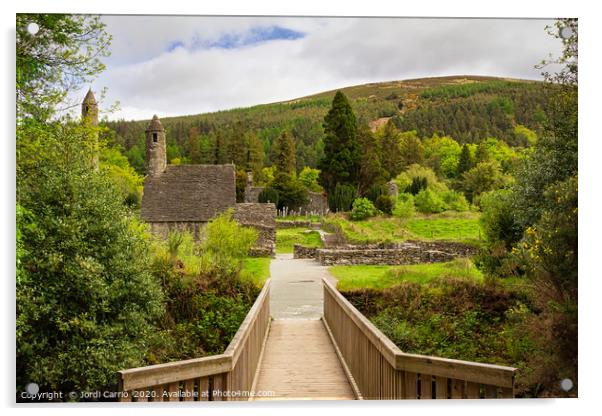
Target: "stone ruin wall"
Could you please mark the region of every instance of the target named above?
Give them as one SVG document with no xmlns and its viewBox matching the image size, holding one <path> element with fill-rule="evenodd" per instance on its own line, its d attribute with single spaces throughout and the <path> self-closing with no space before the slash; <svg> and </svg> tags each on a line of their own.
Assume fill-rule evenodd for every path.
<svg viewBox="0 0 602 416">
<path fill-rule="evenodd" d="M 342 246 L 327 248 L 313 248 L 294 245 L 294 258 L 312 258 L 318 261 L 323 265 L 354 265 L 358 264 L 373 265 L 401 265 L 440 262 L 446 262 L 458 257 L 468 257 L 476 254 L 477 248 L 456 242 L 429 242 L 413 241 L 413 242 L 365 245 L 361 246 Z"/>
<path fill-rule="evenodd" d="M 276 229 L 276 209 L 274 204 L 249 203 L 235 204 L 233 218 L 242 225 L 252 227 L 258 231 L 258 239 L 255 245 L 250 252 L 250 256 L 273 256 L 275 253 Z M 151 233 L 163 239 L 167 239 L 170 232 L 174 230 L 190 232 L 197 241 L 200 237 L 206 222 L 149 222 Z"/>
<path fill-rule="evenodd" d="M 238 203 L 235 207 L 233 218 L 238 221 L 241 225 L 253 227 L 258 231 L 258 238 L 250 254 L 254 256 L 272 256 L 275 254 L 276 232 L 276 208 L 274 204 L 270 203 Z"/>
</svg>

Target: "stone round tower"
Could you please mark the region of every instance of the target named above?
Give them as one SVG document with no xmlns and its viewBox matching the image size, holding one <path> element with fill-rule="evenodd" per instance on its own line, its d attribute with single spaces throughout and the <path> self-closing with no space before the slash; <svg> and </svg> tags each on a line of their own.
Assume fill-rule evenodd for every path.
<svg viewBox="0 0 602 416">
<path fill-rule="evenodd" d="M 84 122 L 88 122 L 95 126 L 99 125 L 98 124 L 98 105 L 93 93 L 90 88 L 82 103 L 82 119 Z"/>
<path fill-rule="evenodd" d="M 166 155 L 166 146 L 165 131 L 157 115 L 154 115 L 146 130 L 146 170 L 147 174 L 152 176 L 160 174 L 164 172 L 167 166 Z"/>
</svg>

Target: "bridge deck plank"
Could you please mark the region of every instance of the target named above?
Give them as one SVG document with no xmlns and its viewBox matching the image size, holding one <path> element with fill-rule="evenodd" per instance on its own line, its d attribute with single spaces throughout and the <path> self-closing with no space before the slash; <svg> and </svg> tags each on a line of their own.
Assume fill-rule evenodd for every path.
<svg viewBox="0 0 602 416">
<path fill-rule="evenodd" d="M 257 377 L 256 391 L 273 392 L 270 397 L 258 397 L 254 400 L 294 399 L 292 400 L 315 399 L 336 400 L 355 399 L 354 393 L 347 379 L 341 364 L 324 326 L 321 320 L 287 320 L 273 320 L 266 344 L 262 362 Z"/>
</svg>

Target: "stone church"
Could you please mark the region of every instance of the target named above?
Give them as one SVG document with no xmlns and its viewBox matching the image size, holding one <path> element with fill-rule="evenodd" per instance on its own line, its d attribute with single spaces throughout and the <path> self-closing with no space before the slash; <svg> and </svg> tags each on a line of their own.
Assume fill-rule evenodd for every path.
<svg viewBox="0 0 602 416">
<path fill-rule="evenodd" d="M 172 229 L 192 231 L 195 238 L 199 237 L 201 227 L 217 215 L 229 208 L 233 208 L 235 219 L 243 225 L 255 228 L 260 234 L 252 255 L 273 255 L 275 246 L 276 210 L 274 204 L 254 203 L 236 203 L 235 166 L 232 164 L 216 165 L 168 165 L 166 157 L 166 139 L 165 130 L 156 114 L 146 128 L 146 158 L 147 172 L 144 183 L 141 211 L 141 218 L 150 225 L 152 233 L 166 238 Z"/>
<path fill-rule="evenodd" d="M 141 219 L 150 225 L 151 233 L 166 238 L 171 230 L 185 230 L 194 234 L 195 238 L 199 238 L 201 227 L 217 215 L 230 208 L 234 211 L 233 217 L 241 224 L 255 228 L 258 232 L 259 236 L 255 246 L 252 250 L 252 255 L 273 255 L 275 250 L 276 210 L 274 204 L 254 203 L 236 203 L 235 166 L 232 164 L 218 165 L 168 165 L 166 154 L 166 133 L 159 119 L 155 114 L 146 130 L 146 171 L 141 208 Z M 98 105 L 90 89 L 82 102 L 82 121 L 98 125 Z"/>
</svg>

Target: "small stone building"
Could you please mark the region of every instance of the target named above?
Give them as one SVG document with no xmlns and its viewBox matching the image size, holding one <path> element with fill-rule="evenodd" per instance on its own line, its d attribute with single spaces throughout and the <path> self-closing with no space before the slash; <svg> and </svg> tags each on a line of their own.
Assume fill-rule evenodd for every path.
<svg viewBox="0 0 602 416">
<path fill-rule="evenodd" d="M 147 174 L 145 178 L 141 210 L 141 218 L 150 225 L 152 233 L 165 238 L 172 229 L 191 231 L 195 237 L 199 239 L 201 227 L 217 215 L 229 208 L 234 208 L 234 218 L 243 225 L 255 227 L 258 231 L 259 237 L 252 253 L 256 255 L 273 255 L 275 246 L 275 223 L 276 209 L 274 204 L 247 203 L 236 204 L 235 168 L 233 164 L 217 165 L 168 165 L 166 158 L 166 145 L 165 130 L 155 114 L 146 131 L 146 152 Z"/>
</svg>

